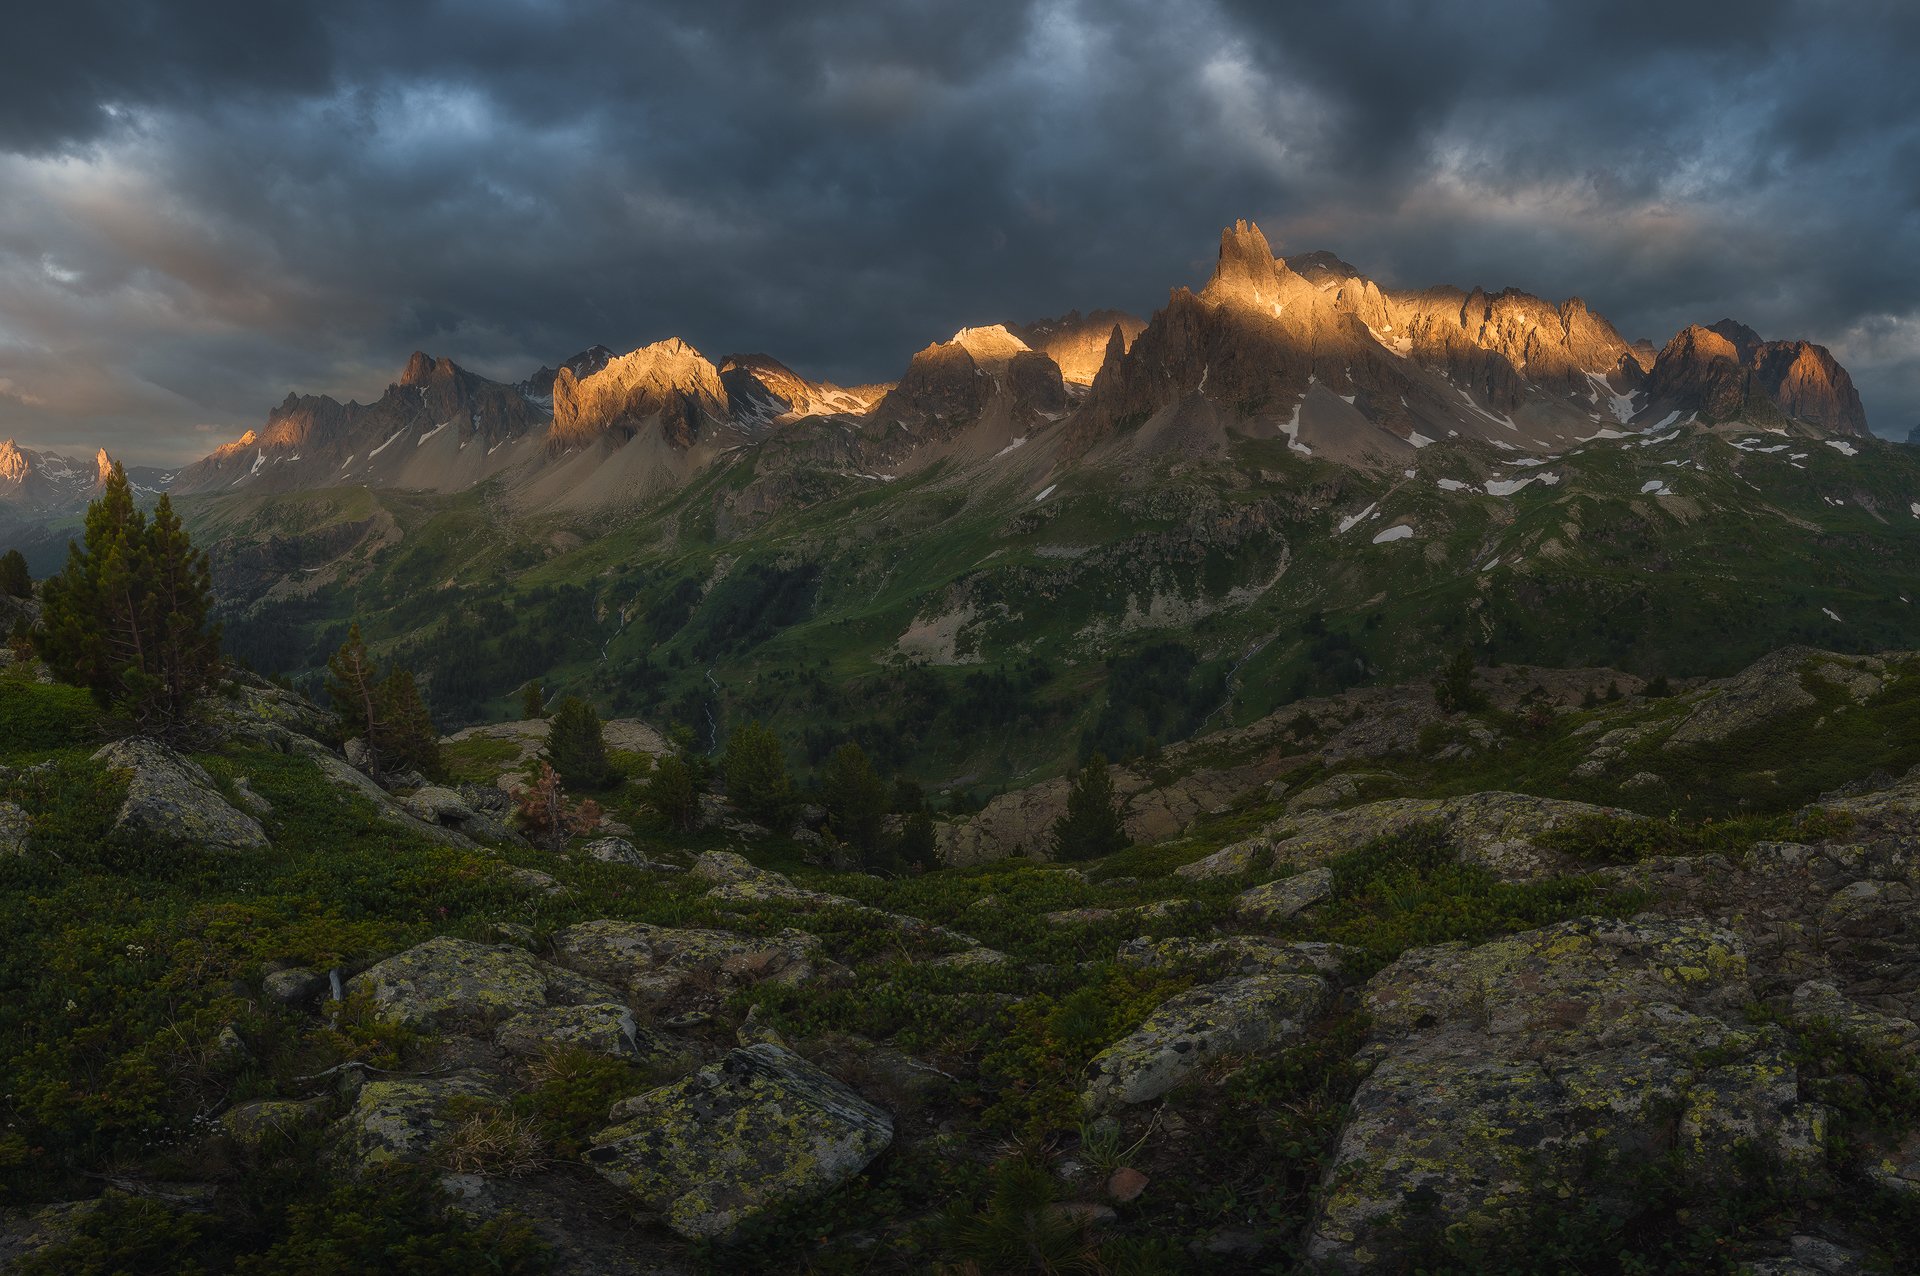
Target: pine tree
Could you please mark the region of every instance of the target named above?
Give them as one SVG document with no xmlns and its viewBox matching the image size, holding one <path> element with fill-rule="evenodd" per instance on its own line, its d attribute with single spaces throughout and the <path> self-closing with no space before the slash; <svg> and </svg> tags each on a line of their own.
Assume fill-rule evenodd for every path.
<svg viewBox="0 0 1920 1276">
<path fill-rule="evenodd" d="M 792 805 L 792 788 L 780 742 L 773 732 L 756 721 L 739 728 L 730 737 L 721 761 L 728 796 L 734 805 L 756 822 L 770 829 L 780 832 Z"/>
<path fill-rule="evenodd" d="M 411 671 L 395 667 L 381 679 L 356 622 L 328 664 L 327 691 L 344 736 L 360 738 L 368 748 L 374 775 L 415 770 L 432 777 L 443 773 L 437 731 Z"/>
<path fill-rule="evenodd" d="M 32 595 L 32 579 L 25 557 L 18 549 L 9 549 L 0 559 L 0 594 L 17 598 L 26 598 Z"/>
<path fill-rule="evenodd" d="M 1115 853 L 1131 845 L 1114 800 L 1112 784 L 1105 756 L 1096 752 L 1083 767 L 1069 794 L 1066 812 L 1053 828 L 1053 853 L 1056 860 L 1081 860 Z"/>
<path fill-rule="evenodd" d="M 537 720 L 547 717 L 545 691 L 538 678 L 527 682 L 522 694 L 522 717 L 527 720 Z"/>
<path fill-rule="evenodd" d="M 885 785 L 857 744 L 849 743 L 841 746 L 832 754 L 822 776 L 823 802 L 828 815 L 828 826 L 834 836 L 853 847 L 871 861 L 881 850 L 889 796 Z"/>
<path fill-rule="evenodd" d="M 410 670 L 394 668 L 379 685 L 377 698 L 380 720 L 379 754 L 392 769 L 417 771 L 429 777 L 439 777 L 443 771 L 438 731 L 419 692 L 415 676 Z"/>
<path fill-rule="evenodd" d="M 1443 712 L 1451 713 L 1472 711 L 1486 707 L 1486 697 L 1474 685 L 1475 664 L 1472 649 L 1463 646 L 1449 661 L 1435 687 L 1436 702 Z"/>
<path fill-rule="evenodd" d="M 931 813 L 923 808 L 907 815 L 893 843 L 892 855 L 895 862 L 905 867 L 923 871 L 938 867 L 937 840 Z"/>
<path fill-rule="evenodd" d="M 349 634 L 328 662 L 327 693 L 344 737 L 364 739 L 370 749 L 375 747 L 374 733 L 380 714 L 379 691 L 377 674 L 356 621 L 350 625 Z"/>
<path fill-rule="evenodd" d="M 162 496 L 151 522 L 136 507 L 123 467 L 115 463 L 99 498 L 89 505 L 82 542 L 70 544 L 66 568 L 45 584 L 41 627 L 34 640 L 41 656 L 59 677 L 92 690 L 97 698 L 145 728 L 171 735 L 218 678 L 220 627 L 209 622 L 212 605 L 210 575 L 205 555 L 195 550 L 166 497 Z"/>
<path fill-rule="evenodd" d="M 700 791 L 693 768 L 675 752 L 658 757 L 643 790 L 646 801 L 672 829 L 683 832 L 691 831 L 698 824 Z"/>
<path fill-rule="evenodd" d="M 601 721 L 591 706 L 579 697 L 569 696 L 562 700 L 551 720 L 545 755 L 567 786 L 575 790 L 598 790 L 609 786 L 617 776 L 607 755 Z"/>
</svg>

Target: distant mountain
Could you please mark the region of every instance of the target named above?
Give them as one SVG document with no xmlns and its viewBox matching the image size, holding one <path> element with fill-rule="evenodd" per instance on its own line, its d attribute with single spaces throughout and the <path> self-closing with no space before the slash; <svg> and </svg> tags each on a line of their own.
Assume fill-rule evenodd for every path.
<svg viewBox="0 0 1920 1276">
<path fill-rule="evenodd" d="M 1813 425 L 1837 434 L 1865 436 L 1868 432 L 1864 410 L 1850 377 L 1826 348 L 1803 341 L 1764 341 L 1753 330 L 1728 318 L 1709 326 L 1690 326 L 1672 339 L 1654 363 L 1647 380 L 1647 397 L 1652 408 L 1694 413 L 1707 422 L 1743 420 L 1758 424 L 1790 421 Z"/>
<path fill-rule="evenodd" d="M 114 461 L 103 448 L 87 459 L 21 448 L 11 439 L 0 443 L 0 549 L 18 547 L 27 553 L 35 571 L 52 570 L 63 555 L 65 544 L 87 506 L 101 492 Z M 148 503 L 170 485 L 178 471 L 136 466 L 126 469 L 137 498 Z"/>
<path fill-rule="evenodd" d="M 892 479 L 932 464 L 997 460 L 1019 469 L 1044 452 L 1074 458 L 1096 450 L 1197 455 L 1220 451 L 1230 433 L 1282 439 L 1296 452 L 1355 466 L 1391 466 L 1438 440 L 1477 440 L 1501 449 L 1544 456 L 1622 430 L 1730 422 L 1862 436 L 1866 421 L 1848 375 L 1821 346 L 1766 340 L 1733 321 L 1686 329 L 1656 354 L 1650 342 L 1630 342 L 1577 297 L 1554 303 L 1514 289 L 1385 291 L 1350 263 L 1324 250 L 1279 258 L 1257 226 L 1243 221 L 1223 232 L 1214 275 L 1198 293 L 1180 287 L 1150 320 L 1103 309 L 1022 323 L 973 326 L 919 350 L 894 384 L 847 388 L 808 379 L 767 353 L 729 355 L 717 363 L 674 336 L 623 354 L 596 345 L 514 384 L 496 383 L 417 352 L 397 382 L 370 406 L 290 394 L 264 425 L 181 472 L 174 490 L 191 494 L 367 486 L 454 492 L 500 476 L 520 511 L 633 504 L 686 482 L 740 447 L 763 448 L 754 501 L 806 499 L 774 471 L 831 457 L 846 472 Z M 1014 454 L 1045 437 L 1048 448 Z"/>
</svg>

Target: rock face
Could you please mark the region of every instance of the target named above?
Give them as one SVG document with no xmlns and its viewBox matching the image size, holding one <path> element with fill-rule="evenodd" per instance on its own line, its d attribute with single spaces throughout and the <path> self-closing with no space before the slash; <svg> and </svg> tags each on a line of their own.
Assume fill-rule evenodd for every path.
<svg viewBox="0 0 1920 1276">
<path fill-rule="evenodd" d="M 657 421 L 662 437 L 673 446 L 687 448 L 711 426 L 728 418 L 726 392 L 716 367 L 694 348 L 678 338 L 670 338 L 609 361 L 583 379 L 566 367 L 559 370 L 553 382 L 553 422 L 548 434 L 548 449 L 563 450 L 608 437 L 617 443 L 632 437 L 648 424 Z"/>
<path fill-rule="evenodd" d="M 610 987 L 550 965 L 517 948 L 486 945 L 442 935 L 385 960 L 347 981 L 348 994 L 366 996 L 379 1017 L 412 1026 L 495 1021 L 547 1006 L 619 1002 L 619 995 Z"/>
<path fill-rule="evenodd" d="M 1703 921 L 1588 919 L 1506 937 L 1475 948 L 1454 944 L 1408 952 L 1368 983 L 1366 1000 L 1378 1062 L 1357 1093 L 1326 1182 L 1309 1244 L 1310 1257 L 1338 1270 L 1367 1271 L 1426 1239 L 1436 1221 L 1474 1233 L 1510 1224 L 1545 1191 L 1599 1189 L 1596 1173 L 1676 1149 L 1701 1174 L 1731 1172 L 1736 1141 L 1749 1140 L 1790 1162 L 1807 1165 L 1821 1155 L 1822 1111 L 1799 1100 L 1796 1074 L 1778 1030 L 1750 1028 L 1743 1011 L 1752 994 L 1740 938 Z"/>
<path fill-rule="evenodd" d="M 777 1045 L 763 1042 L 731 1052 L 726 1059 L 681 1082 L 644 1094 L 621 1105 L 622 1122 L 599 1133 L 585 1159 L 604 1178 L 630 1191 L 688 1238 L 721 1238 L 761 1211 L 823 1194 L 861 1171 L 892 1142 L 891 1116 L 804 1059 Z"/>
<path fill-rule="evenodd" d="M 1156 1009 L 1134 1032 L 1100 1053 L 1089 1065 L 1090 1079 L 1083 1098 L 1090 1111 L 1101 1111 L 1117 1105 L 1144 1103 L 1162 1096 L 1223 1055 L 1272 1047 L 1298 1037 L 1326 1004 L 1331 988 L 1326 978 L 1310 973 L 1259 973 L 1220 981 L 1179 994 Z"/>
<path fill-rule="evenodd" d="M 1764 342 L 1751 330 L 1729 319 L 1710 326 L 1691 326 L 1675 336 L 1661 352 L 1649 374 L 1647 388 L 1651 410 L 1698 413 L 1704 421 L 1785 419 L 1803 422 L 1837 434 L 1865 436 L 1868 432 L 1864 410 L 1851 378 L 1824 347 L 1801 341 Z"/>
<path fill-rule="evenodd" d="M 157 741 L 136 737 L 111 743 L 92 756 L 94 761 L 127 776 L 128 789 L 113 830 L 163 845 L 187 845 L 220 851 L 241 852 L 268 848 L 269 841 L 260 821 L 230 805 L 201 766 Z"/>
</svg>

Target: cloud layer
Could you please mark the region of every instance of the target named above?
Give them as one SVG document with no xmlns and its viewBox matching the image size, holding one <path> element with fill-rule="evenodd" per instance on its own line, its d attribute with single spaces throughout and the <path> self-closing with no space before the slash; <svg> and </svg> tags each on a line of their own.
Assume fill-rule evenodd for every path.
<svg viewBox="0 0 1920 1276">
<path fill-rule="evenodd" d="M 1151 311 L 1170 286 L 1203 278 L 1220 224 L 1252 215 L 1286 251 L 1328 247 L 1395 287 L 1448 282 L 1582 296 L 1634 338 L 1732 314 L 1766 334 L 1826 342 L 1856 374 L 1876 429 L 1902 436 L 1920 412 L 1920 9 L 1894 0 L 1755 0 L 1724 4 L 1367 1 L 1332 7 L 1253 0 L 1047 0 L 622 3 L 611 0 L 78 1 L 16 20 L 0 63 L 0 435 L 78 451 L 99 443 L 142 462 L 184 459 L 255 422 L 288 390 L 375 397 L 416 346 L 508 378 L 598 341 L 623 348 L 678 333 L 711 355 L 763 349 L 812 374 L 853 382 L 894 377 L 912 350 L 961 326 L 1105 305 Z"/>
</svg>

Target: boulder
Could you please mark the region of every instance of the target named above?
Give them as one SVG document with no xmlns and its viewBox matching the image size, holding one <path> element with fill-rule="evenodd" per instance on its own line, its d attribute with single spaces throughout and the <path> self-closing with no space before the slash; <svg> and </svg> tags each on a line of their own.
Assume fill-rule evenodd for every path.
<svg viewBox="0 0 1920 1276">
<path fill-rule="evenodd" d="M 428 785 L 416 790 L 399 804 L 404 811 L 425 823 L 455 830 L 476 841 L 525 845 L 525 840 L 507 826 L 502 818 L 475 808 L 462 793 L 442 786 Z"/>
<path fill-rule="evenodd" d="M 453 1125 L 447 1114 L 447 1106 L 458 1097 L 497 1102 L 500 1097 L 495 1080 L 483 1073 L 469 1070 L 438 1077 L 370 1081 L 360 1088 L 353 1107 L 337 1126 L 345 1154 L 351 1163 L 364 1170 L 400 1162 L 425 1160 L 445 1144 Z"/>
<path fill-rule="evenodd" d="M 770 937 L 753 937 L 717 930 L 667 928 L 639 922 L 600 920 L 572 925 L 553 935 L 555 958 L 573 969 L 627 990 L 644 1002 L 658 1006 L 689 993 L 723 992 L 765 981 L 791 985 L 811 978 L 818 971 L 818 939 L 790 928 Z"/>
<path fill-rule="evenodd" d="M 348 994 L 367 997 L 380 1018 L 413 1026 L 494 1022 L 526 1011 L 552 1005 L 619 1002 L 619 995 L 611 988 L 541 961 L 520 948 L 490 945 L 441 936 L 389 958 L 347 981 Z"/>
<path fill-rule="evenodd" d="M 114 832 L 132 835 L 153 842 L 235 852 L 266 849 L 270 843 L 260 821 L 230 805 L 201 766 L 155 740 L 134 737 L 108 744 L 93 755 L 93 760 L 127 776 L 128 791 L 115 820 Z"/>
<path fill-rule="evenodd" d="M 32 827 L 32 821 L 24 809 L 10 802 L 0 801 L 0 858 L 25 854 Z"/>
<path fill-rule="evenodd" d="M 1135 1031 L 1098 1054 L 1089 1066 L 1090 1079 L 1083 1098 L 1088 1109 L 1098 1112 L 1120 1104 L 1136 1104 L 1160 1098 L 1220 1056 L 1272 1047 L 1296 1039 L 1327 1003 L 1331 990 L 1327 979 L 1312 974 L 1262 973 L 1220 980 L 1176 996 L 1153 1011 Z"/>
<path fill-rule="evenodd" d="M 314 999 L 328 986 L 328 978 L 323 972 L 303 967 L 291 967 L 267 972 L 262 979 L 262 991 L 270 1000 L 283 1005 L 296 1006 Z"/>
<path fill-rule="evenodd" d="M 1515 1226 L 1550 1193 L 1604 1191 L 1603 1170 L 1676 1150 L 1699 1175 L 1736 1173 L 1733 1149 L 1742 1140 L 1792 1164 L 1809 1165 L 1821 1156 L 1822 1112 L 1801 1100 L 1786 1041 L 1777 1029 L 1750 1028 L 1743 1010 L 1753 995 L 1738 937 L 1702 921 L 1581 919 L 1472 946 L 1458 943 L 1411 951 L 1374 977 L 1365 990 L 1376 1066 L 1354 1095 L 1307 1241 L 1310 1260 L 1333 1270 L 1370 1271 L 1423 1244 L 1435 1223 L 1483 1236 Z"/>
<path fill-rule="evenodd" d="M 1242 918 L 1271 924 L 1289 919 L 1327 897 L 1332 891 L 1333 873 L 1331 869 L 1322 867 L 1264 884 L 1239 895 L 1234 902 L 1234 911 Z"/>
<path fill-rule="evenodd" d="M 716 884 L 751 883 L 766 885 L 791 886 L 790 879 L 776 871 L 759 868 L 739 853 L 727 851 L 707 851 L 697 856 L 688 872 L 696 879 Z"/>
<path fill-rule="evenodd" d="M 599 1133 L 584 1159 L 601 1176 L 632 1193 L 682 1235 L 692 1239 L 723 1238 L 762 1211 L 823 1195 L 860 1172 L 892 1142 L 891 1116 L 801 1057 L 777 1045 L 762 1043 L 731 1051 L 724 1060 L 684 1080 L 631 1099 L 621 1107 L 627 1119 Z"/>
</svg>

